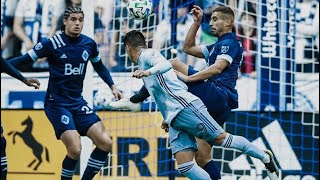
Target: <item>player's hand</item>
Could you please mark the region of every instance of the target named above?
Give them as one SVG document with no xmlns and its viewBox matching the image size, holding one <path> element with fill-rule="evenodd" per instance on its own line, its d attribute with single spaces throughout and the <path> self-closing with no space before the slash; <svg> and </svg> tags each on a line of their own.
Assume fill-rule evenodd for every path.
<svg viewBox="0 0 320 180">
<path fill-rule="evenodd" d="M 190 12 L 191 15 L 192 13 L 193 19 L 194 21 L 200 23 L 201 23 L 203 16 L 203 11 L 199 6 L 195 5 L 194 5 Z"/>
<path fill-rule="evenodd" d="M 182 73 L 178 71 L 174 70 L 174 71 L 179 79 L 186 83 L 187 82 L 189 82 L 189 76 L 187 76 Z"/>
<path fill-rule="evenodd" d="M 34 87 L 35 89 L 39 89 L 40 87 L 40 83 L 37 79 L 31 78 L 30 79 L 26 79 L 23 81 L 26 85 L 30 87 Z"/>
<path fill-rule="evenodd" d="M 123 98 L 123 94 L 121 92 L 116 86 L 117 85 L 112 85 L 111 90 L 112 88 L 112 92 L 114 96 L 116 101 L 122 99 Z"/>
<path fill-rule="evenodd" d="M 132 77 L 134 77 L 140 79 L 140 78 L 149 76 L 151 73 L 150 71 L 137 70 L 133 73 Z"/>
<path fill-rule="evenodd" d="M 168 124 L 164 121 L 162 121 L 162 123 L 161 128 L 165 130 L 165 132 L 169 132 L 169 128 Z"/>
</svg>

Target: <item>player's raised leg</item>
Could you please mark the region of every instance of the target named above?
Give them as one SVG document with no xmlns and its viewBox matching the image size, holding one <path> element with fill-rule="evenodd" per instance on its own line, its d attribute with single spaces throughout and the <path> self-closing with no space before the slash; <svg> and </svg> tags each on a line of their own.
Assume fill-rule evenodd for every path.
<svg viewBox="0 0 320 180">
<path fill-rule="evenodd" d="M 102 121 L 99 121 L 91 126 L 87 132 L 87 136 L 92 139 L 92 140 L 96 146 L 96 147 L 92 153 L 91 153 L 87 166 L 83 175 L 82 180 L 91 180 L 100 170 L 103 166 L 109 153 L 111 152 L 112 148 L 112 141 L 106 130 Z"/>
</svg>

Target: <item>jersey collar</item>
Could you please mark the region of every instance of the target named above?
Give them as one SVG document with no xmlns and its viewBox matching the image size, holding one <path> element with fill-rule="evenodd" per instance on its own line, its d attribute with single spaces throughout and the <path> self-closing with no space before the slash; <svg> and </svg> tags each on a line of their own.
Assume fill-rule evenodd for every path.
<svg viewBox="0 0 320 180">
<path fill-rule="evenodd" d="M 221 41 L 227 39 L 236 39 L 236 35 L 234 33 L 230 32 L 228 33 L 226 33 L 219 37 L 218 40 L 219 41 Z"/>
</svg>

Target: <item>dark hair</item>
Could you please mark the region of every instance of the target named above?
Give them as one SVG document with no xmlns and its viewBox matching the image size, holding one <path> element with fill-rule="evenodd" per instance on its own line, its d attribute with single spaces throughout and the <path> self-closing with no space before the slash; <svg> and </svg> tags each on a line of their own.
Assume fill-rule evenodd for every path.
<svg viewBox="0 0 320 180">
<path fill-rule="evenodd" d="M 142 33 L 141 32 L 136 30 L 133 30 L 129 32 L 125 35 L 123 42 L 125 47 L 127 45 L 135 47 L 144 46 L 146 45 L 146 40 Z"/>
<path fill-rule="evenodd" d="M 63 19 L 67 19 L 70 15 L 70 14 L 75 13 L 81 13 L 84 17 L 84 13 L 80 7 L 76 6 L 72 6 L 68 7 L 65 11 L 63 15 Z M 65 26 L 62 22 L 61 28 L 60 26 L 61 31 L 64 31 L 65 30 Z"/>
<path fill-rule="evenodd" d="M 70 6 L 72 7 L 68 7 L 65 11 L 63 17 L 63 19 L 67 19 L 70 15 L 70 14 L 75 13 L 79 13 L 83 14 L 84 17 L 84 13 L 80 7 L 76 6 Z"/>
<path fill-rule="evenodd" d="M 234 20 L 234 16 L 235 16 L 233 11 L 230 7 L 222 5 L 216 5 L 213 9 L 212 13 L 216 12 L 220 12 L 224 15 L 226 15 L 233 18 L 231 19 Z"/>
</svg>

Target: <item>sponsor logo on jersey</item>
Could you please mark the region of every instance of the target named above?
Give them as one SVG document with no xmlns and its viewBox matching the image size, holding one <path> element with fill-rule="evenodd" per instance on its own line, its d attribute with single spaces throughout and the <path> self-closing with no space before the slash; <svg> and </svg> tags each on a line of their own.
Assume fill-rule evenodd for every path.
<svg viewBox="0 0 320 180">
<path fill-rule="evenodd" d="M 68 57 L 64 54 L 63 53 L 60 57 L 60 59 L 66 59 Z"/>
<path fill-rule="evenodd" d="M 83 74 L 85 64 L 84 63 L 80 63 L 78 67 L 77 66 L 75 67 L 72 66 L 72 64 L 66 63 L 65 65 L 65 69 L 64 74 L 67 75 L 79 75 Z"/>
</svg>

